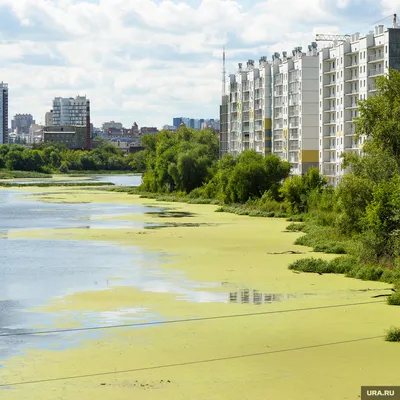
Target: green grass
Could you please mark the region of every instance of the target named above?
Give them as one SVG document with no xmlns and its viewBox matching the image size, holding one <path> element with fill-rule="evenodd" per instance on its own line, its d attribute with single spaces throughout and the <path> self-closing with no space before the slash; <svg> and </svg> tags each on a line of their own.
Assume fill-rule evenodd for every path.
<svg viewBox="0 0 400 400">
<path fill-rule="evenodd" d="M 70 182 L 66 183 L 56 183 L 58 182 L 50 183 L 30 183 L 26 184 L 10 183 L 0 182 L 0 186 L 5 187 L 74 187 L 97 186 L 109 186 L 114 185 L 113 183 L 109 182 L 87 182 L 75 183 Z"/>
<path fill-rule="evenodd" d="M 0 170 L 0 179 L 9 179 L 40 178 L 49 178 L 47 179 L 53 178 L 51 174 L 42 173 L 29 171 L 16 171 L 4 170 Z"/>
<path fill-rule="evenodd" d="M 349 239 L 338 236 L 337 232 L 333 227 L 316 225 L 311 222 L 307 222 L 302 227 L 302 231 L 306 234 L 298 238 L 297 238 L 294 244 L 310 247 L 316 252 L 320 252 L 332 254 L 347 254 L 347 250 L 350 246 L 350 242 Z"/>
<path fill-rule="evenodd" d="M 400 328 L 396 327 L 391 327 L 387 332 L 385 336 L 385 340 L 391 342 L 400 342 Z"/>
<path fill-rule="evenodd" d="M 296 231 L 300 232 L 301 231 L 305 228 L 306 224 L 304 223 L 290 223 L 286 228 L 286 230 L 291 231 Z"/>
<path fill-rule="evenodd" d="M 124 174 L 128 175 L 132 175 L 139 176 L 143 174 L 141 173 L 130 170 L 73 170 L 72 169 L 71 173 L 67 175 L 74 177 L 76 177 L 84 175 L 124 175 Z"/>
</svg>

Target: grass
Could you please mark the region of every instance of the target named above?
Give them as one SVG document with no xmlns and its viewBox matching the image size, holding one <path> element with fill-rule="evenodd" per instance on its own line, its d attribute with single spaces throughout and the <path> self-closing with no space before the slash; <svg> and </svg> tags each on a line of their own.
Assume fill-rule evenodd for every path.
<svg viewBox="0 0 400 400">
<path fill-rule="evenodd" d="M 78 183 L 74 182 L 74 183 L 70 182 L 66 183 L 56 183 L 58 182 L 50 183 L 30 183 L 26 184 L 10 183 L 0 182 L 0 186 L 5 187 L 73 187 L 96 186 L 110 186 L 114 185 L 113 183 L 109 182 L 84 182 Z"/>
<path fill-rule="evenodd" d="M 351 244 L 349 238 L 340 237 L 334 227 L 316 225 L 311 222 L 307 222 L 301 226 L 301 231 L 306 234 L 296 239 L 295 244 L 313 248 L 313 251 L 318 252 L 332 254 L 346 254 Z M 288 225 L 293 226 L 294 224 Z"/>
<path fill-rule="evenodd" d="M 76 177 L 84 175 L 123 175 L 123 174 L 139 176 L 143 174 L 138 172 L 127 170 L 72 170 L 72 172 L 68 175 L 73 177 L 75 176 Z"/>
<path fill-rule="evenodd" d="M 247 208 L 246 206 L 238 205 L 223 205 L 216 210 L 216 212 L 222 212 L 233 213 L 239 215 L 245 215 L 253 217 L 268 217 L 283 218 L 287 218 L 289 214 L 282 212 L 268 211 L 264 211 L 255 209 Z"/>
<path fill-rule="evenodd" d="M 42 173 L 29 171 L 18 171 L 4 170 L 0 170 L 0 179 L 13 179 L 17 178 L 21 179 L 26 178 L 49 178 L 47 179 L 53 178 L 51 174 Z"/>
<path fill-rule="evenodd" d="M 396 327 L 391 327 L 387 332 L 385 336 L 385 340 L 391 342 L 400 342 L 400 328 Z"/>
<path fill-rule="evenodd" d="M 390 284 L 395 284 L 400 281 L 400 269 L 390 269 L 378 266 L 360 265 L 358 262 L 356 257 L 347 255 L 330 260 L 326 260 L 313 258 L 306 258 L 297 260 L 289 265 L 289 269 L 302 272 L 313 273 L 326 273 L 343 274 L 347 277 L 368 281 L 378 281 Z M 396 292 L 392 297 L 392 304 L 400 305 L 400 293 Z"/>
</svg>

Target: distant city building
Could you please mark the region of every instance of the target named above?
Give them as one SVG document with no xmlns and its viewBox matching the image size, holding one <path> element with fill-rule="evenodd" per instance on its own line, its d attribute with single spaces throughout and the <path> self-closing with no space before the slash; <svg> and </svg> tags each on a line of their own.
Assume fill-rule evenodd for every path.
<svg viewBox="0 0 400 400">
<path fill-rule="evenodd" d="M 140 133 L 141 135 L 148 134 L 157 134 L 159 132 L 157 128 L 155 127 L 141 127 L 140 129 Z"/>
<path fill-rule="evenodd" d="M 172 126 L 176 128 L 177 129 L 178 129 L 182 121 L 182 117 L 176 117 L 174 118 L 173 119 L 173 124 Z"/>
<path fill-rule="evenodd" d="M 29 136 L 30 139 L 29 140 L 30 143 L 39 143 L 43 141 L 43 132 L 44 126 L 42 125 L 37 124 L 33 123 L 30 127 Z"/>
<path fill-rule="evenodd" d="M 0 82 L 0 144 L 7 144 L 8 142 L 8 84 L 4 83 L 5 82 Z"/>
<path fill-rule="evenodd" d="M 17 134 L 18 135 L 28 135 L 31 125 L 35 123 L 31 114 L 16 114 L 13 119 L 12 122 L 11 130 Z"/>
<path fill-rule="evenodd" d="M 105 122 L 102 124 L 102 128 L 103 132 L 108 132 L 110 128 L 112 128 L 122 130 L 123 128 L 123 124 L 119 122 L 111 121 L 109 122 Z"/>
<path fill-rule="evenodd" d="M 53 126 L 53 110 L 48 111 L 50 112 L 46 112 L 45 117 L 45 126 Z"/>
<path fill-rule="evenodd" d="M 175 131 L 180 128 L 178 127 L 180 126 L 177 127 L 173 125 L 165 125 L 161 128 L 164 130 L 171 131 Z"/>
<path fill-rule="evenodd" d="M 91 148 L 91 136 L 90 109 L 90 101 L 84 96 L 78 96 L 75 98 L 68 98 L 56 97 L 53 101 L 53 127 L 59 126 L 86 127 L 86 139 L 85 148 Z"/>
<path fill-rule="evenodd" d="M 64 144 L 67 148 L 76 150 L 79 149 L 87 149 L 87 129 L 86 125 L 76 126 L 60 126 L 44 127 L 43 131 L 43 135 L 44 143 L 57 143 Z"/>
<path fill-rule="evenodd" d="M 199 130 L 207 128 L 211 128 L 219 132 L 219 120 L 213 119 L 206 119 L 202 118 L 200 119 L 181 117 L 174 117 L 173 120 L 173 125 L 165 125 L 163 128 L 171 131 L 179 129 L 182 123 L 187 127 L 192 129 Z"/>
</svg>

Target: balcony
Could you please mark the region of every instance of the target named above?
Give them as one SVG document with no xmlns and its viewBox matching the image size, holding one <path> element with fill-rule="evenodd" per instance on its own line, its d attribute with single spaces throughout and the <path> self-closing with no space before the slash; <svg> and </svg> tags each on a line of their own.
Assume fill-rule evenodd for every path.
<svg viewBox="0 0 400 400">
<path fill-rule="evenodd" d="M 274 77 L 273 82 L 274 85 L 281 85 L 283 84 L 283 80 L 281 76 L 277 76 L 279 77 Z"/>
<path fill-rule="evenodd" d="M 370 84 L 368 86 L 368 91 L 373 92 L 377 91 L 376 87 L 374 86 L 376 85 Z"/>
<path fill-rule="evenodd" d="M 295 106 L 299 104 L 299 100 L 296 98 L 292 98 L 290 99 L 289 100 L 289 106 Z"/>
<path fill-rule="evenodd" d="M 332 108 L 324 110 L 325 113 L 332 113 L 336 112 L 336 109 L 335 108 Z"/>
<path fill-rule="evenodd" d="M 345 93 L 345 95 L 356 95 L 360 92 L 359 91 L 358 89 L 355 89 L 351 90 Z"/>
<path fill-rule="evenodd" d="M 377 68 L 375 69 L 371 69 L 368 71 L 368 75 L 369 77 L 372 76 L 383 75 L 384 73 L 384 68 Z"/>
<path fill-rule="evenodd" d="M 329 83 L 322 85 L 325 87 L 332 87 L 336 86 L 336 82 L 329 82 Z"/>
<path fill-rule="evenodd" d="M 347 83 L 350 82 L 354 82 L 359 81 L 360 78 L 357 76 L 353 76 L 348 79 L 344 81 Z"/>
<path fill-rule="evenodd" d="M 281 134 L 274 134 L 273 137 L 274 141 L 279 141 L 283 140 L 283 135 Z"/>
<path fill-rule="evenodd" d="M 358 107 L 357 103 L 353 103 L 348 106 L 345 106 L 345 110 L 352 109 L 354 109 Z"/>
<path fill-rule="evenodd" d="M 289 122 L 289 128 L 298 128 L 299 126 L 299 121 L 293 121 Z"/>
<path fill-rule="evenodd" d="M 263 140 L 263 139 L 262 135 L 256 135 L 255 137 L 255 141 L 258 142 L 262 142 Z"/>
<path fill-rule="evenodd" d="M 324 169 L 324 175 L 330 177 L 335 177 L 336 175 L 335 176 L 335 171 L 331 169 Z"/>
<path fill-rule="evenodd" d="M 359 65 L 359 63 L 357 62 L 353 62 L 344 68 L 348 69 L 353 68 L 357 68 Z"/>
<path fill-rule="evenodd" d="M 275 114 L 274 118 L 277 119 L 282 119 L 283 117 L 283 113 L 278 113 L 276 114 Z"/>
<path fill-rule="evenodd" d="M 324 100 L 329 100 L 336 99 L 336 95 L 334 94 L 330 94 L 326 97 L 324 97 Z"/>
<path fill-rule="evenodd" d="M 289 109 L 289 114 L 294 115 L 298 115 L 299 113 L 299 107 L 297 106 L 290 106 Z"/>
<path fill-rule="evenodd" d="M 283 96 L 283 91 L 274 91 L 274 95 L 275 97 L 279 97 Z"/>
<path fill-rule="evenodd" d="M 328 126 L 329 125 L 335 125 L 336 123 L 336 119 L 329 119 L 331 120 L 324 121 L 324 125 Z"/>
<path fill-rule="evenodd" d="M 336 73 L 336 69 L 335 68 L 331 68 L 323 73 L 326 75 L 331 74 L 332 74 Z"/>
<path fill-rule="evenodd" d="M 256 113 L 254 117 L 255 120 L 262 120 L 263 118 L 263 117 L 262 113 Z"/>
<path fill-rule="evenodd" d="M 325 145 L 324 147 L 324 151 L 334 151 L 336 150 L 336 146 L 334 145 Z"/>
<path fill-rule="evenodd" d="M 378 54 L 380 53 L 373 55 L 369 55 L 368 58 L 368 62 L 371 63 L 381 61 L 385 60 L 384 59 L 384 54 Z"/>
</svg>

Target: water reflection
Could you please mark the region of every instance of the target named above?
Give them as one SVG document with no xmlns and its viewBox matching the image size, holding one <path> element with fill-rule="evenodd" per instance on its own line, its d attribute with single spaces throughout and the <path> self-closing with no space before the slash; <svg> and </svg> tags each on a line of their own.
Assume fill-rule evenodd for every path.
<svg viewBox="0 0 400 400">
<path fill-rule="evenodd" d="M 264 293 L 254 290 L 244 289 L 240 289 L 235 292 L 229 292 L 229 303 L 251 304 L 258 305 L 265 304 L 269 304 L 274 302 L 278 302 L 284 299 L 295 298 L 299 297 L 304 295 L 294 294 L 286 294 Z"/>
</svg>

